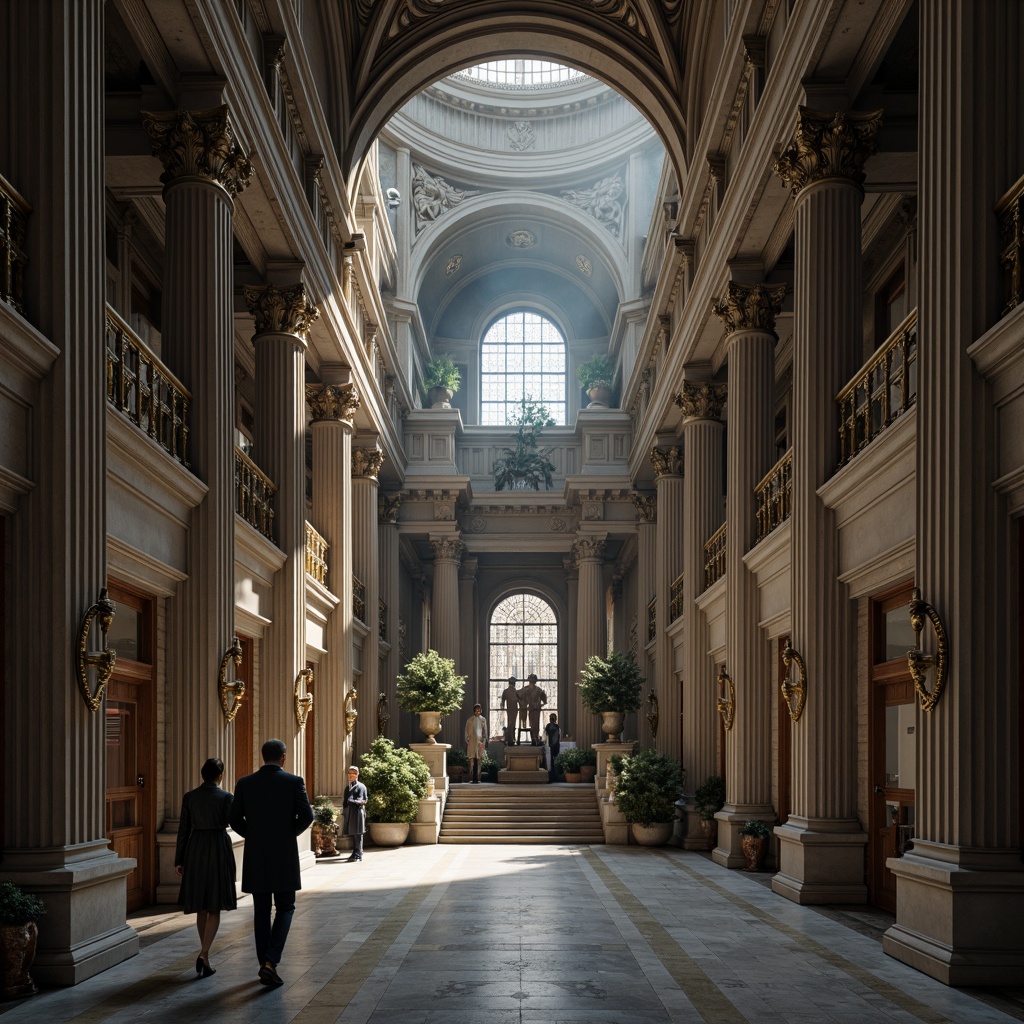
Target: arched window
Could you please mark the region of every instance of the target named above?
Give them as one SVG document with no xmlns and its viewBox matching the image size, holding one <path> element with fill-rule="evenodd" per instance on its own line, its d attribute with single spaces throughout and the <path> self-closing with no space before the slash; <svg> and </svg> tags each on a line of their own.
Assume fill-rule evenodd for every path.
<svg viewBox="0 0 1024 1024">
<path fill-rule="evenodd" d="M 523 310 L 503 316 L 491 325 L 484 336 L 481 348 L 481 423 L 485 425 L 507 425 L 510 421 L 510 413 L 517 411 L 522 400 L 529 398 L 544 405 L 556 424 L 566 424 L 566 371 L 567 359 L 565 338 L 555 324 L 540 314 Z"/>
<path fill-rule="evenodd" d="M 548 695 L 541 725 L 545 723 L 549 714 L 557 711 L 557 691 L 558 669 L 557 656 L 558 632 L 555 611 L 548 602 L 534 594 L 518 593 L 501 601 L 492 613 L 489 630 L 489 723 L 492 736 L 500 736 L 506 724 L 501 711 L 501 694 L 513 674 L 517 679 L 517 688 L 522 688 L 529 674 L 534 673 L 538 678 L 538 684 Z"/>
</svg>

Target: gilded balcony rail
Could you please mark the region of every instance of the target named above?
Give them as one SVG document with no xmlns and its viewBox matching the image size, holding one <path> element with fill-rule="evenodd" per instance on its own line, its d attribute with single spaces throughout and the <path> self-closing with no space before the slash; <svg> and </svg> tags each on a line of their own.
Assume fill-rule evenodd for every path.
<svg viewBox="0 0 1024 1024">
<path fill-rule="evenodd" d="M 190 393 L 109 305 L 104 319 L 107 356 L 107 399 L 112 404 L 184 466 L 188 466 L 187 449 Z"/>
<path fill-rule="evenodd" d="M 757 542 L 761 541 L 790 516 L 792 496 L 792 469 L 793 449 L 790 448 L 756 486 L 754 490 L 756 507 L 757 531 Z"/>
<path fill-rule="evenodd" d="M 726 532 L 727 524 L 723 523 L 707 541 L 704 546 L 705 557 L 704 576 L 704 588 L 707 589 L 725 574 L 726 546 Z"/>
<path fill-rule="evenodd" d="M 652 599 L 647 608 L 647 642 L 650 643 L 655 640 L 657 633 L 656 599 Z"/>
<path fill-rule="evenodd" d="M 366 622 L 365 591 L 365 584 L 353 573 L 352 578 L 353 608 L 353 614 L 355 618 L 364 623 Z"/>
<path fill-rule="evenodd" d="M 235 512 L 266 538 L 273 540 L 273 521 L 274 517 L 273 498 L 276 488 L 272 482 L 237 445 L 235 451 Z"/>
<path fill-rule="evenodd" d="M 317 582 L 326 587 L 327 583 L 327 566 L 326 557 L 329 546 L 327 542 L 307 520 L 305 526 L 306 537 L 305 546 L 305 571 Z"/>
<path fill-rule="evenodd" d="M 683 596 L 684 574 L 681 573 L 671 585 L 670 594 L 669 620 L 670 624 L 674 622 L 683 615 Z"/>
<path fill-rule="evenodd" d="M 387 604 L 381 596 L 378 602 L 378 630 L 379 640 L 386 643 L 388 634 L 387 625 Z"/>
<path fill-rule="evenodd" d="M 4 178 L 0 175 L 0 299 L 24 315 L 23 301 L 24 271 L 27 261 L 25 250 L 25 241 L 28 216 L 32 208 Z"/>
<path fill-rule="evenodd" d="M 840 421 L 840 465 L 844 465 L 883 431 L 916 401 L 917 365 L 917 311 L 913 310 L 836 397 Z"/>
<path fill-rule="evenodd" d="M 1001 312 L 1004 316 L 1024 300 L 1024 177 L 1023 175 L 998 203 L 995 209 L 1000 229 L 1000 248 L 999 253 L 1004 275 L 1004 306 Z"/>
</svg>

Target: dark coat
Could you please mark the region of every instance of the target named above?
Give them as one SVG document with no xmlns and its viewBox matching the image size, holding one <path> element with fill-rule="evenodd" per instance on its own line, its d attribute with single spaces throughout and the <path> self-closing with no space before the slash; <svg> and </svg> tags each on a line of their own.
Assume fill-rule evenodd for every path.
<svg viewBox="0 0 1024 1024">
<path fill-rule="evenodd" d="M 230 818 L 231 827 L 246 839 L 243 861 L 242 890 L 249 893 L 287 892 L 301 889 L 299 858 L 296 838 L 308 828 L 313 820 L 313 814 L 302 778 L 284 771 L 278 764 L 264 764 L 257 772 L 239 779 L 236 785 Z"/>
<path fill-rule="evenodd" d="M 346 836 L 365 833 L 366 827 L 365 805 L 368 798 L 366 786 L 357 780 L 356 782 L 347 784 L 343 796 L 343 825 L 342 834 Z"/>
<path fill-rule="evenodd" d="M 182 803 L 175 855 L 175 865 L 183 868 L 179 899 L 186 913 L 236 909 L 235 877 L 235 862 L 231 842 L 227 834 L 232 795 L 211 782 L 185 793 Z"/>
</svg>

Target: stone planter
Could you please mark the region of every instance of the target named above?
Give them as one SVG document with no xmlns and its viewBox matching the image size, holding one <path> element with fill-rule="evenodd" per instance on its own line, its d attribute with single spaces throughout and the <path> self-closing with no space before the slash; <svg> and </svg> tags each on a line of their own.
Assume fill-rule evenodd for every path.
<svg viewBox="0 0 1024 1024">
<path fill-rule="evenodd" d="M 741 835 L 743 853 L 746 860 L 745 871 L 762 871 L 767 852 L 769 840 L 765 838 L 760 838 L 755 836 Z"/>
<path fill-rule="evenodd" d="M 443 387 L 434 387 L 429 389 L 428 395 L 431 409 L 451 409 L 450 401 L 453 396 L 453 392 L 447 388 Z"/>
<path fill-rule="evenodd" d="M 425 711 L 419 713 L 419 728 L 427 738 L 426 742 L 430 744 L 436 744 L 435 736 L 441 731 L 441 712 L 437 711 Z"/>
<path fill-rule="evenodd" d="M 601 712 L 602 723 L 601 728 L 606 737 L 606 742 L 619 743 L 624 723 L 624 713 L 620 711 Z"/>
<path fill-rule="evenodd" d="M 581 780 L 586 783 L 592 783 L 596 776 L 597 769 L 596 765 L 583 765 L 580 770 Z"/>
<path fill-rule="evenodd" d="M 600 383 L 593 386 L 587 390 L 587 394 L 590 401 L 587 408 L 607 408 L 610 406 L 611 394 L 611 390 L 609 386 Z"/>
<path fill-rule="evenodd" d="M 460 765 L 447 765 L 447 773 L 451 783 L 463 783 L 466 779 L 470 769 Z"/>
<path fill-rule="evenodd" d="M 633 823 L 630 827 L 635 844 L 647 846 L 658 846 L 665 845 L 672 836 L 674 827 L 672 822 L 653 824 L 649 826 Z"/>
<path fill-rule="evenodd" d="M 582 774 L 579 772 L 566 772 L 564 776 L 566 783 L 579 783 L 583 781 Z"/>
<path fill-rule="evenodd" d="M 35 994 L 37 989 L 29 973 L 29 969 L 34 959 L 38 932 L 36 922 L 28 922 L 22 925 L 0 926 L 0 964 L 3 998 L 10 999 L 19 998 Z"/>
<path fill-rule="evenodd" d="M 408 837 L 411 825 L 407 822 L 397 823 L 369 822 L 368 827 L 369 834 L 374 845 L 382 847 L 394 847 L 401 846 Z"/>
<path fill-rule="evenodd" d="M 331 830 L 321 832 L 321 856 L 327 857 L 330 856 L 337 856 L 339 852 L 336 845 L 337 829 L 337 825 Z"/>
<path fill-rule="evenodd" d="M 702 818 L 699 821 L 699 826 L 701 831 L 707 840 L 709 845 L 709 849 L 714 849 L 717 844 L 717 821 L 713 818 L 708 819 Z"/>
</svg>

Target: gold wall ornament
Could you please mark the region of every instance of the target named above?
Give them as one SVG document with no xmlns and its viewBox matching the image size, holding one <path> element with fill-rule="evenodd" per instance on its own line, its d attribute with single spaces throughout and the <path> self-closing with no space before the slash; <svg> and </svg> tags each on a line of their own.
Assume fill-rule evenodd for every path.
<svg viewBox="0 0 1024 1024">
<path fill-rule="evenodd" d="M 352 429 L 354 417 L 361 404 L 354 383 L 336 384 L 306 384 L 306 399 L 311 411 L 313 421 L 338 421 Z"/>
<path fill-rule="evenodd" d="M 806 700 L 806 668 L 802 656 L 793 648 L 788 641 L 781 655 L 787 672 L 781 683 L 781 692 L 788 709 L 791 719 L 794 723 L 798 722 L 802 714 Z M 790 683 L 789 669 L 795 662 L 799 681 L 795 683 Z"/>
<path fill-rule="evenodd" d="M 107 634 L 113 623 L 116 607 L 108 597 L 106 587 L 100 589 L 98 600 L 87 610 L 80 627 L 76 657 L 76 671 L 81 692 L 89 711 L 96 712 L 101 708 L 104 689 L 112 674 L 116 663 L 116 652 L 106 645 Z M 101 629 L 103 645 L 100 651 L 87 651 L 89 635 L 93 626 L 97 621 Z M 95 691 L 90 686 L 88 672 L 95 668 L 97 675 Z"/>
<path fill-rule="evenodd" d="M 243 292 L 248 308 L 254 319 L 256 336 L 267 333 L 294 335 L 305 339 L 311 326 L 319 318 L 319 309 L 307 296 L 304 284 L 300 283 L 287 287 L 279 287 L 273 284 L 260 286 L 244 285 Z"/>
<path fill-rule="evenodd" d="M 786 284 L 757 284 L 749 287 L 730 280 L 724 299 L 712 304 L 712 313 L 721 320 L 728 334 L 744 331 L 761 331 L 775 335 L 776 317 L 781 311 L 786 289 Z"/>
<path fill-rule="evenodd" d="M 359 713 L 356 706 L 358 701 L 358 693 L 356 687 L 352 686 L 345 695 L 343 704 L 345 721 L 346 737 L 351 740 Z"/>
<path fill-rule="evenodd" d="M 294 706 L 296 721 L 300 731 L 304 731 L 308 717 L 313 707 L 314 699 L 311 689 L 314 679 L 313 668 L 305 667 L 298 672 L 294 684 Z M 300 694 L 305 682 L 306 694 Z"/>
<path fill-rule="evenodd" d="M 226 723 L 231 723 L 237 714 L 246 690 L 245 681 L 240 679 L 228 680 L 227 675 L 229 663 L 233 661 L 237 669 L 241 667 L 243 652 L 238 636 L 233 636 L 232 644 L 224 653 L 221 660 L 218 677 L 218 690 L 222 709 Z"/>
<path fill-rule="evenodd" d="M 651 730 L 652 737 L 656 739 L 659 721 L 659 701 L 655 690 L 651 689 L 646 699 L 649 706 L 649 710 L 646 715 L 646 719 Z"/>
<path fill-rule="evenodd" d="M 911 623 L 917 638 L 917 647 L 907 652 L 909 670 L 923 711 L 928 712 L 934 709 L 941 696 L 947 671 L 949 653 L 946 629 L 934 607 L 923 600 L 920 589 L 914 587 L 909 607 Z M 921 649 L 921 635 L 926 617 L 931 624 L 935 634 L 938 650 L 936 655 L 925 655 Z M 934 685 L 930 691 L 926 687 L 927 674 L 930 668 L 935 668 L 936 673 Z"/>
<path fill-rule="evenodd" d="M 683 381 L 681 391 L 674 397 L 674 403 L 682 410 L 684 419 L 701 419 L 720 420 L 727 395 L 727 385 L 703 381 Z"/>
<path fill-rule="evenodd" d="M 371 448 L 353 447 L 351 454 L 351 473 L 354 478 L 363 478 L 377 480 L 385 458 L 384 451 L 376 447 Z"/>
<path fill-rule="evenodd" d="M 683 450 L 681 446 L 670 446 L 668 447 L 653 447 L 648 454 L 656 477 L 683 475 Z"/>
<path fill-rule="evenodd" d="M 387 696 L 382 690 L 379 694 L 377 704 L 377 732 L 378 736 L 384 736 L 390 719 L 390 715 L 388 711 L 389 704 Z"/>
<path fill-rule="evenodd" d="M 717 678 L 718 685 L 727 696 L 719 697 L 717 701 L 717 709 L 723 720 L 723 724 L 726 731 L 730 731 L 733 727 L 735 715 L 735 687 L 732 679 L 726 671 L 725 665 L 723 665 Z"/>
</svg>

